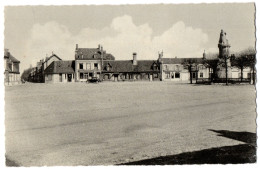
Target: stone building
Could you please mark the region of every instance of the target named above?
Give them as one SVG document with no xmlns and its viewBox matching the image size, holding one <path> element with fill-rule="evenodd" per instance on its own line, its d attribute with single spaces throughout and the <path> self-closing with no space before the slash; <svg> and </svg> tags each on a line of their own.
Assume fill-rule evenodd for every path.
<svg viewBox="0 0 260 169">
<path fill-rule="evenodd" d="M 94 78 L 102 79 L 102 74 L 101 74 L 104 60 L 105 61 L 110 61 L 115 60 L 115 58 L 112 54 L 106 53 L 106 52 L 101 45 L 98 45 L 98 48 L 80 48 L 79 49 L 78 44 L 76 44 L 75 55 L 75 80 L 78 82 L 83 82 L 88 80 Z"/>
<path fill-rule="evenodd" d="M 20 61 L 15 58 L 9 51 L 8 49 L 5 49 L 4 54 L 4 65 L 5 69 L 4 76 L 5 77 L 4 81 L 5 85 L 9 85 L 18 84 L 20 83 L 20 72 L 19 67 Z"/>
</svg>

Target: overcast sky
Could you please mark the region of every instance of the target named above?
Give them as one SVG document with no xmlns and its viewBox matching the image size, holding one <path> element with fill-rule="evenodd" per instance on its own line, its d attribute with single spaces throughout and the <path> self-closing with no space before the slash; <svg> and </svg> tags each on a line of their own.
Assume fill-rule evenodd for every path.
<svg viewBox="0 0 260 169">
<path fill-rule="evenodd" d="M 255 29 L 254 22 L 255 8 L 253 3 L 238 3 L 236 4 L 218 4 L 154 5 L 132 5 L 114 6 L 110 5 L 104 6 L 21 6 L 5 7 L 5 39 L 4 44 L 16 58 L 21 61 L 21 72 L 31 64 L 35 66 L 37 61 L 51 55 L 52 51 L 64 60 L 70 60 L 74 59 L 75 44 L 79 44 L 80 47 L 92 48 L 102 44 L 104 49 L 115 56 L 117 60 L 127 60 L 132 59 L 132 53 L 137 52 L 138 59 L 157 59 L 158 55 L 158 51 L 164 50 L 164 57 L 201 57 L 204 50 L 207 52 L 214 52 L 218 51 L 217 45 L 221 28 L 227 32 L 227 37 L 231 45 L 231 51 L 236 52 L 255 45 Z"/>
</svg>

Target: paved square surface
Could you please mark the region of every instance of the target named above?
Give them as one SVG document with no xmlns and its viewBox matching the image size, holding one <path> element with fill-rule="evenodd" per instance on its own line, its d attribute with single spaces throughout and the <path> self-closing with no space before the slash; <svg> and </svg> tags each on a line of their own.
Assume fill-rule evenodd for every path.
<svg viewBox="0 0 260 169">
<path fill-rule="evenodd" d="M 160 156 L 171 155 L 217 147 L 243 144 L 243 142 L 220 136 L 211 130 L 241 131 L 256 133 L 256 127 L 255 120 L 256 116 L 255 89 L 253 85 L 233 85 L 229 86 L 219 85 L 196 85 L 161 82 L 122 82 L 118 83 L 109 82 L 97 84 L 76 83 L 64 84 L 25 84 L 17 86 L 6 87 L 5 94 L 6 155 L 9 159 L 22 166 L 63 165 L 110 165 L 152 158 Z"/>
</svg>

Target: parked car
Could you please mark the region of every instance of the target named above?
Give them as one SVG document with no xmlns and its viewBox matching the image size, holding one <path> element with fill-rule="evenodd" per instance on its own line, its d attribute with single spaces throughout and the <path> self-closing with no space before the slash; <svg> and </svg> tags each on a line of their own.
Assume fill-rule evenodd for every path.
<svg viewBox="0 0 260 169">
<path fill-rule="evenodd" d="M 96 77 L 92 77 L 92 79 L 90 79 L 86 82 L 91 83 L 98 83 L 102 81 L 100 79 Z"/>
</svg>

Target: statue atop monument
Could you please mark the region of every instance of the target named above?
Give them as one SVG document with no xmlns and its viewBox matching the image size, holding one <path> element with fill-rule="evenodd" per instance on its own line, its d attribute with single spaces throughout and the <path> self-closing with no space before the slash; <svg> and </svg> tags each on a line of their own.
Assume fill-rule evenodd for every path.
<svg viewBox="0 0 260 169">
<path fill-rule="evenodd" d="M 230 78 L 231 78 L 231 64 L 229 55 L 229 48 L 231 47 L 229 43 L 227 38 L 226 37 L 226 32 L 225 32 L 222 30 L 221 29 L 219 40 L 218 46 L 219 50 L 219 61 L 223 63 L 227 64 L 227 68 L 223 65 L 219 65 L 217 73 L 219 78 L 225 78 L 226 76 L 226 68 L 227 70 L 227 77 Z"/>
<path fill-rule="evenodd" d="M 221 31 L 218 45 L 219 51 L 219 58 L 221 58 L 228 57 L 229 55 L 229 48 L 231 47 L 229 43 L 227 38 L 226 37 L 226 31 L 225 33 L 222 29 Z"/>
</svg>

